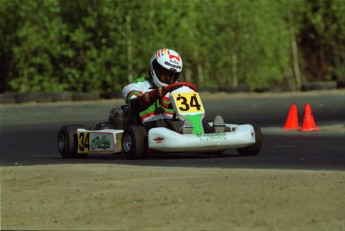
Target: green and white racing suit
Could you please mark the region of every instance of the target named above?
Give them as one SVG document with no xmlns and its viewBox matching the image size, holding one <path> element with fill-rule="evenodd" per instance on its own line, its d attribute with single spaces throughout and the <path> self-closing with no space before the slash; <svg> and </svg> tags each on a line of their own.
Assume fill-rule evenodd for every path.
<svg viewBox="0 0 345 231">
<path fill-rule="evenodd" d="M 135 108 L 134 105 L 131 105 L 131 101 L 136 98 L 143 96 L 144 93 L 149 92 L 157 88 L 150 80 L 148 77 L 140 77 L 130 84 L 124 87 L 122 91 L 122 96 L 126 99 L 126 103 L 131 107 L 134 112 L 138 112 L 143 124 L 150 122 L 166 119 L 172 119 L 174 111 L 171 106 L 169 95 L 170 97 L 170 93 L 168 93 L 161 99 L 157 99 L 153 104 L 149 105 L 139 108 Z M 163 106 L 160 101 L 160 100 L 164 101 Z M 165 107 L 168 105 L 170 107 Z"/>
</svg>

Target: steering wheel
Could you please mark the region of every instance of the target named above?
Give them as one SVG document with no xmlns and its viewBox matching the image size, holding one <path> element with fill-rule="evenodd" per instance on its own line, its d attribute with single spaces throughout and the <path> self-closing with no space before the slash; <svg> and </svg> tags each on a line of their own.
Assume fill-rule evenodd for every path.
<svg viewBox="0 0 345 231">
<path fill-rule="evenodd" d="M 197 88 L 191 83 L 187 82 L 178 82 L 171 84 L 166 87 L 171 91 L 175 90 L 183 86 L 186 86 L 190 88 L 196 92 L 197 92 Z"/>
</svg>

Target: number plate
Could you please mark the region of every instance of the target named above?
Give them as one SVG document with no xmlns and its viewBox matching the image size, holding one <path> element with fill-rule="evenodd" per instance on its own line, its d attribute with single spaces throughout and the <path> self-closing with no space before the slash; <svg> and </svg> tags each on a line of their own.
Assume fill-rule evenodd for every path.
<svg viewBox="0 0 345 231">
<path fill-rule="evenodd" d="M 88 132 L 80 132 L 78 135 L 78 147 L 79 151 L 83 153 L 84 152 L 86 153 L 90 151 L 90 133 Z"/>
<path fill-rule="evenodd" d="M 95 131 L 91 131 L 93 132 L 78 132 L 78 153 L 102 152 L 115 152 L 114 136 L 112 133 Z"/>
<path fill-rule="evenodd" d="M 191 93 L 182 93 L 174 94 L 173 97 L 176 104 L 177 109 L 179 114 L 192 113 L 204 113 L 204 109 L 202 104 L 198 93 L 197 92 L 193 92 Z"/>
</svg>

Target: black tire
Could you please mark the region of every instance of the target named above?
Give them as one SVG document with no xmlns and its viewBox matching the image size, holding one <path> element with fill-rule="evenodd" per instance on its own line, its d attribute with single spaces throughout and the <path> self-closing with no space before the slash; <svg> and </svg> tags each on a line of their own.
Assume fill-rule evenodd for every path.
<svg viewBox="0 0 345 231">
<path fill-rule="evenodd" d="M 124 156 L 127 159 L 138 159 L 142 158 L 146 156 L 147 152 L 148 141 L 147 132 L 144 127 L 140 126 L 128 126 L 124 131 L 122 137 L 122 148 Z"/>
<path fill-rule="evenodd" d="M 82 158 L 87 156 L 87 154 L 79 154 L 77 153 L 78 149 L 77 134 L 77 129 L 80 128 L 85 128 L 85 126 L 83 125 L 67 125 L 60 128 L 57 139 L 58 149 L 60 153 L 63 158 Z"/>
<path fill-rule="evenodd" d="M 253 144 L 247 147 L 241 148 L 237 148 L 238 153 L 243 156 L 254 156 L 258 155 L 261 150 L 263 138 L 263 135 L 260 128 L 257 124 L 252 124 L 252 125 L 254 129 L 256 142 Z"/>
</svg>

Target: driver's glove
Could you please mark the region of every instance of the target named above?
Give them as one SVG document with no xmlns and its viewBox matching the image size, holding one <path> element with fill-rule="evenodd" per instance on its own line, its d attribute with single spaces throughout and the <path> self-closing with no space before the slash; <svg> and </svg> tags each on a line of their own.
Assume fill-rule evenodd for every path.
<svg viewBox="0 0 345 231">
<path fill-rule="evenodd" d="M 142 97 L 145 103 L 150 105 L 154 103 L 157 99 L 160 99 L 164 97 L 170 90 L 166 87 L 160 87 L 158 88 L 153 90 L 149 92 L 146 92 Z"/>
<path fill-rule="evenodd" d="M 131 99 L 129 104 L 132 109 L 133 112 L 135 113 L 139 113 L 147 108 L 151 105 L 158 99 L 160 99 L 164 97 L 167 93 L 171 91 L 166 87 L 160 87 L 158 88 L 153 90 L 149 92 L 144 93 L 142 96 Z"/>
</svg>

